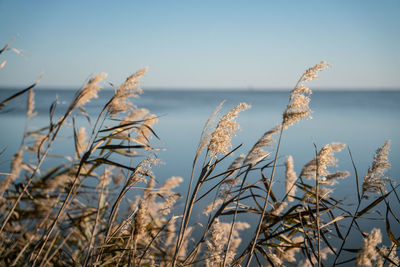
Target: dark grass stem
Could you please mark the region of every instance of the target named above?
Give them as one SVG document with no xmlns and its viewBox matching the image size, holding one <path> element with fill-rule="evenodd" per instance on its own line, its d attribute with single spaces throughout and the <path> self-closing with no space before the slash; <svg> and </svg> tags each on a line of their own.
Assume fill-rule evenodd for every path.
<svg viewBox="0 0 400 267">
<path fill-rule="evenodd" d="M 355 174 L 356 179 L 356 183 L 358 202 L 357 207 L 355 212 L 353 216 L 349 227 L 348 228 L 343 240 L 338 251 L 336 253 L 335 260 L 334 258 L 333 266 L 335 266 L 337 262 L 345 244 L 352 228 L 353 223 L 355 222 L 356 216 L 358 212 L 361 205 L 362 199 L 363 199 L 363 195 L 360 195 L 359 184 L 358 172 L 352 156 L 350 148 L 348 146 L 348 151 L 352 162 Z"/>
<path fill-rule="evenodd" d="M 361 202 L 361 197 L 359 183 L 359 178 L 357 169 L 349 146 L 347 146 L 349 154 L 352 164 L 355 174 L 356 184 L 357 194 L 358 202 Z"/>
<path fill-rule="evenodd" d="M 351 222 L 349 226 L 339 249 L 336 253 L 336 257 L 335 258 L 332 266 L 335 266 L 343 249 L 344 246 L 351 231 L 353 223 L 354 223 L 357 217 L 357 214 L 358 212 L 362 201 L 360 201 L 357 206 L 356 210 L 352 218 Z M 362 200 L 362 198 L 360 199 Z"/>
</svg>

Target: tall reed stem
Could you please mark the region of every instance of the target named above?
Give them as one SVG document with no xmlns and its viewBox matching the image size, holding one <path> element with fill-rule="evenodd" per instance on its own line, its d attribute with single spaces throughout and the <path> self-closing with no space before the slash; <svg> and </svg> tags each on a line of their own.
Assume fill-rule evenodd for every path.
<svg viewBox="0 0 400 267">
<path fill-rule="evenodd" d="M 321 265 L 321 241 L 320 222 L 320 217 L 319 208 L 320 210 L 319 203 L 319 160 L 318 156 L 317 147 L 315 143 L 314 143 L 316 158 L 315 156 L 316 162 L 316 167 L 317 165 L 316 172 L 316 197 L 315 195 L 316 203 L 316 216 L 317 236 L 317 245 L 318 267 L 322 266 Z"/>
<path fill-rule="evenodd" d="M 239 204 L 240 195 L 242 194 L 243 186 L 247 177 L 248 174 L 251 169 L 251 167 L 253 166 L 249 165 L 241 184 L 239 192 L 237 198 L 234 216 L 233 217 L 229 234 L 228 241 L 226 247 L 223 263 L 223 265 L 221 266 L 225 267 L 230 244 L 231 242 L 231 238 L 233 233 L 234 225 L 235 224 L 238 210 Z"/>
<path fill-rule="evenodd" d="M 32 266 L 35 266 L 36 262 L 37 261 L 47 242 L 50 236 L 54 230 L 59 220 L 65 209 L 69 204 L 72 195 L 75 188 L 78 183 L 82 168 L 85 163 L 85 161 L 89 158 L 92 151 L 94 145 L 94 141 L 96 140 L 98 134 L 98 130 L 95 136 L 88 151 L 83 155 L 73 182 L 69 191 L 60 209 L 49 230 L 45 236 L 43 243 L 38 253 L 34 259 Z M 105 110 L 105 108 L 103 108 L 103 109 L 98 117 L 94 126 L 94 129 L 96 129 L 99 122 L 99 120 Z M 105 117 L 104 117 L 100 126 L 100 129 L 105 121 Z M 72 109 L 66 115 L 68 114 L 69 115 L 72 110 Z M 65 115 L 64 120 L 65 120 L 66 116 Z"/>
<path fill-rule="evenodd" d="M 21 200 L 23 196 L 32 182 L 34 178 L 44 161 L 49 151 L 51 146 L 55 140 L 56 137 L 62 125 L 72 110 L 68 110 L 67 112 L 59 123 L 52 137 L 47 145 L 46 149 L 35 168 L 34 169 L 30 177 L 26 183 L 22 191 L 19 195 L 17 199 L 15 201 L 12 207 L 8 213 L 0 229 L 0 235 L 1 233 L 14 212 L 17 206 Z"/>
<path fill-rule="evenodd" d="M 197 161 L 197 155 L 193 163 L 190 181 L 189 183 L 189 187 L 187 192 L 183 215 L 181 222 L 179 231 L 176 242 L 176 246 L 172 263 L 172 267 L 174 267 L 175 266 L 180 247 L 185 231 L 185 229 L 188 223 L 190 216 L 192 207 L 199 188 L 199 180 L 198 183 L 197 183 L 191 198 L 190 205 L 189 204 L 189 198 L 193 181 L 196 163 Z M 208 151 L 207 151 L 206 156 L 207 158 L 208 152 Z"/>
<path fill-rule="evenodd" d="M 274 160 L 273 168 L 272 169 L 271 178 L 269 184 L 269 186 L 266 199 L 265 200 L 262 213 L 257 227 L 256 233 L 253 239 L 251 249 L 249 253 L 249 256 L 246 265 L 246 267 L 248 267 L 250 264 L 252 257 L 257 241 L 259 235 L 261 230 L 261 228 L 266 211 L 272 187 L 272 185 L 276 168 L 276 166 L 279 150 L 283 132 L 283 125 L 281 125 L 280 133 L 279 138 L 277 145 L 277 148 Z"/>
</svg>

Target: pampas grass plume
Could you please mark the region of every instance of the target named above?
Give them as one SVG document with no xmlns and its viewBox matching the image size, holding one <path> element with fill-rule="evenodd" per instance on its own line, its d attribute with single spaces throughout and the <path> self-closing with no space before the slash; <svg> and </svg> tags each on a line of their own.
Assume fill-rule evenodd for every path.
<svg viewBox="0 0 400 267">
<path fill-rule="evenodd" d="M 235 131 L 240 129 L 239 124 L 235 120 L 241 111 L 245 110 L 251 107 L 251 106 L 245 103 L 241 103 L 232 109 L 220 119 L 216 128 L 212 134 L 210 142 L 208 148 L 211 157 L 217 158 L 217 155 L 220 154 L 224 155 L 224 154 L 228 153 L 231 146 L 231 137 L 235 136 Z"/>
</svg>

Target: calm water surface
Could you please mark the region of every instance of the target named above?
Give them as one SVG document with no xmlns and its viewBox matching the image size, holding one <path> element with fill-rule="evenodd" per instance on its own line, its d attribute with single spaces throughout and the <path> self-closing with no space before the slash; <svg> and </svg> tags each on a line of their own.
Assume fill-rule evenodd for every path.
<svg viewBox="0 0 400 267">
<path fill-rule="evenodd" d="M 400 106 L 400 91 L 316 91 L 311 97 L 310 108 L 314 111 L 312 120 L 307 120 L 293 126 L 284 132 L 280 153 L 282 162 L 287 155 L 293 155 L 296 173 L 300 173 L 302 166 L 315 156 L 314 143 L 319 147 L 332 142 L 346 143 L 350 147 L 359 175 L 363 177 L 371 163 L 376 149 L 388 139 L 393 140 L 389 158 L 393 166 L 386 174 L 398 183 L 400 182 Z M 247 152 L 263 133 L 279 123 L 288 100 L 288 92 L 235 91 L 190 91 L 152 90 L 144 93 L 140 99 L 135 99 L 134 103 L 139 107 L 147 108 L 153 113 L 160 116 L 159 122 L 153 127 L 162 140 L 152 139 L 154 146 L 167 149 L 160 152 L 158 157 L 167 164 L 155 168 L 156 177 L 160 183 L 172 176 L 181 176 L 186 180 L 178 190 L 184 195 L 191 170 L 191 166 L 203 125 L 216 106 L 222 101 L 226 100 L 221 115 L 242 101 L 251 104 L 252 108 L 241 113 L 238 119 L 241 129 L 232 140 L 233 145 L 244 144 L 235 155 Z M 25 121 L 25 96 L 9 104 L 0 115 L 0 131 L 1 149 L 7 149 L 0 157 L 0 172 L 8 172 L 10 159 L 18 148 L 21 139 Z M 60 103 L 56 114 L 60 115 L 66 108 L 69 101 L 75 93 L 67 90 L 36 90 L 36 106 L 39 116 L 28 126 L 31 130 L 48 124 L 48 108 L 57 95 Z M 339 170 L 348 170 L 353 174 L 335 187 L 336 197 L 346 199 L 346 203 L 352 204 L 356 203 L 355 194 L 355 184 L 353 168 L 347 150 L 337 154 Z M 95 116 L 108 98 L 112 95 L 112 91 L 102 91 L 98 99 L 87 104 L 86 109 L 90 115 Z M 62 132 L 63 141 L 55 147 L 53 153 L 70 154 L 72 141 L 72 129 Z M 279 168 L 275 185 L 277 192 L 283 192 L 284 184 L 282 177 L 283 168 Z M 13 92 L 9 90 L 0 90 L 0 99 L 4 99 Z M 371 222 L 362 222 L 367 230 L 373 228 Z M 400 236 L 400 229 L 395 228 L 395 236 Z M 227 165 L 235 158 L 228 158 Z M 359 238 L 353 242 L 360 242 Z"/>
</svg>

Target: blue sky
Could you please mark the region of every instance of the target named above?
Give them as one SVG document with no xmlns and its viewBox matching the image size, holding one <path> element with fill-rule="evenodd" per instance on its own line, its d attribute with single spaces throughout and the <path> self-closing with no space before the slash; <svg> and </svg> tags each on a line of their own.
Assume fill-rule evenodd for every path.
<svg viewBox="0 0 400 267">
<path fill-rule="evenodd" d="M 149 71 L 144 79 L 143 87 L 168 88 L 251 88 L 290 89 L 304 70 L 321 60 L 327 61 L 334 66 L 320 75 L 319 80 L 313 83 L 312 88 L 400 88 L 400 1 L 395 0 L 375 1 L 364 0 L 356 1 L 256 1 L 221 0 L 217 1 L 64 1 L 12 1 L 0 0 L 0 46 L 15 38 L 13 46 L 24 51 L 24 58 L 8 52 L 0 60 L 7 59 L 7 64 L 0 72 L 0 86 L 20 86 L 28 84 L 44 73 L 41 87 L 80 87 L 89 76 L 101 72 L 109 73 L 108 81 L 117 84 L 141 67 L 148 66 Z"/>
</svg>

